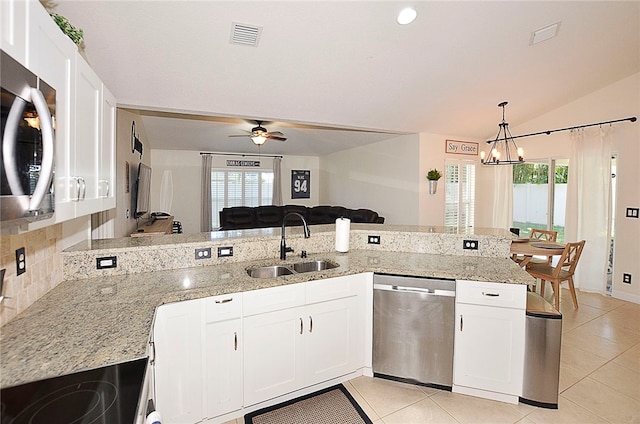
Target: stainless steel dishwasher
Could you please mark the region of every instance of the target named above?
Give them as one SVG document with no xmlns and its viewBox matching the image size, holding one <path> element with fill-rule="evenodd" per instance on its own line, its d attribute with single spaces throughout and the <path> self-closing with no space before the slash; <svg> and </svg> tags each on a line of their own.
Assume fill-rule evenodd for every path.
<svg viewBox="0 0 640 424">
<path fill-rule="evenodd" d="M 374 274 L 373 345 L 373 371 L 375 376 L 451 390 L 453 375 L 453 361 L 455 306 L 455 280 L 448 280 Z"/>
</svg>

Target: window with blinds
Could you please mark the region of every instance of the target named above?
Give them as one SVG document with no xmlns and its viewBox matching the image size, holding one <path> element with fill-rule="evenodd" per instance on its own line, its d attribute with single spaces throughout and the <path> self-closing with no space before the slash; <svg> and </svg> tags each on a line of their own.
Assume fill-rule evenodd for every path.
<svg viewBox="0 0 640 424">
<path fill-rule="evenodd" d="M 445 172 L 445 226 L 450 227 L 454 227 L 460 229 L 474 226 L 475 207 L 475 163 L 464 161 L 452 161 L 446 163 Z"/>
<path fill-rule="evenodd" d="M 268 205 L 272 204 L 273 183 L 274 177 L 272 171 L 267 171 L 217 170 L 212 170 L 211 175 L 212 222 L 212 228 L 217 228 L 220 226 L 219 221 L 219 212 L 223 207 L 246 206 L 255 206 Z"/>
</svg>

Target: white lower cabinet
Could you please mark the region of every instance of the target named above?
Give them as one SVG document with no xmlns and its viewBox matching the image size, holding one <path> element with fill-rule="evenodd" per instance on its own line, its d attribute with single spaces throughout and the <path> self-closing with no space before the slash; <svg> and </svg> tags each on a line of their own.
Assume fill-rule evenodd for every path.
<svg viewBox="0 0 640 424">
<path fill-rule="evenodd" d="M 253 310 L 262 312 L 244 317 L 244 405 L 250 406 L 287 393 L 350 373 L 363 366 L 360 362 L 364 346 L 358 333 L 364 332 L 364 316 L 358 302 L 364 298 L 359 294 L 365 287 L 366 273 L 350 276 L 314 281 L 302 284 L 254 291 L 245 294 L 244 314 L 251 314 Z M 269 303 L 275 309 L 270 312 L 263 311 L 265 303 Z M 300 288 L 305 289 L 304 297 L 300 296 Z M 277 297 L 284 301 L 276 302 Z"/>
<path fill-rule="evenodd" d="M 198 299 L 162 305 L 158 308 L 156 314 L 153 337 L 155 350 L 155 391 L 156 407 L 161 413 L 166 423 L 179 423 L 192 424 L 200 421 L 204 418 L 202 401 L 203 391 L 202 350 L 202 299 Z"/>
<path fill-rule="evenodd" d="M 521 393 L 524 361 L 526 286 L 507 284 L 465 281 L 458 281 L 456 288 L 456 325 L 454 363 L 454 384 L 453 391 L 515 403 Z"/>
<path fill-rule="evenodd" d="M 242 293 L 233 294 L 203 298 L 204 315 L 203 356 L 203 371 L 204 383 L 203 397 L 204 413 L 206 418 L 212 418 L 241 409 L 243 403 L 242 392 L 242 355 L 244 347 L 242 335 Z"/>
<path fill-rule="evenodd" d="M 242 372 L 241 293 L 186 301 L 163 305 L 158 308 L 154 328 L 155 361 L 154 368 L 155 375 L 156 405 L 166 423 L 192 424 L 237 410 L 242 407 Z"/>
<path fill-rule="evenodd" d="M 251 405 L 295 390 L 303 386 L 304 362 L 304 307 L 298 307 L 256 315 L 244 318 L 244 405 Z"/>
<path fill-rule="evenodd" d="M 167 423 L 190 424 L 225 420 L 225 416 L 246 407 L 319 383 L 351 373 L 363 366 L 364 350 L 364 292 L 368 273 L 348 276 L 174 303 L 160 306 L 157 311 L 153 330 L 155 391 L 156 406 Z"/>
</svg>

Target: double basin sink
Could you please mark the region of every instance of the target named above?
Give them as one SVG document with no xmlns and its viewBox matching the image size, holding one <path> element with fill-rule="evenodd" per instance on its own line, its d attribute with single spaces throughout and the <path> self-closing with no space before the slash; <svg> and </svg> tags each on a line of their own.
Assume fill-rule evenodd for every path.
<svg viewBox="0 0 640 424">
<path fill-rule="evenodd" d="M 335 268 L 339 266 L 338 264 L 324 260 L 316 260 L 312 261 L 299 262 L 291 264 L 263 266 L 248 268 L 247 273 L 254 278 L 274 278 L 280 276 L 319 271 Z"/>
</svg>

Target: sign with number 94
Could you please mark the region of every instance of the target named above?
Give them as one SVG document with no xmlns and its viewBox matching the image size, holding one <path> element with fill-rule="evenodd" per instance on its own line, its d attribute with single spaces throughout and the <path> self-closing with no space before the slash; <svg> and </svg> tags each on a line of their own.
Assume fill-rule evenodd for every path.
<svg viewBox="0 0 640 424">
<path fill-rule="evenodd" d="M 306 198 L 310 198 L 310 170 L 291 170 L 291 198 L 294 199 Z"/>
</svg>

